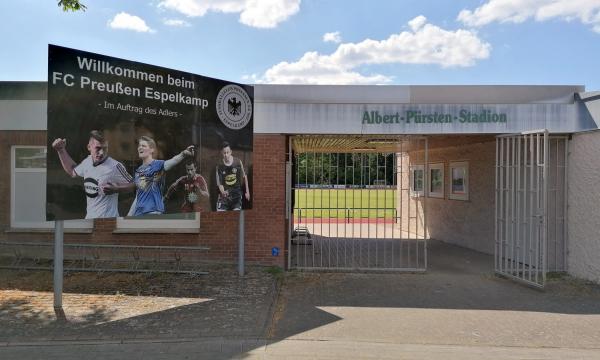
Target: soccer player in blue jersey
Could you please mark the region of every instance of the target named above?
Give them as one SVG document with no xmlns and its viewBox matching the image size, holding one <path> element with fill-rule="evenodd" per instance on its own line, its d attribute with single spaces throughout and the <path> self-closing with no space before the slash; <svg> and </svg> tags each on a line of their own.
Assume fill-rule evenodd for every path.
<svg viewBox="0 0 600 360">
<path fill-rule="evenodd" d="M 162 193 L 165 185 L 166 172 L 181 162 L 184 158 L 193 156 L 194 152 L 194 145 L 189 146 L 179 154 L 168 160 L 162 160 L 154 159 L 154 154 L 156 150 L 156 144 L 154 140 L 147 136 L 141 136 L 138 142 L 138 154 L 143 163 L 135 171 L 134 181 L 136 188 L 136 194 L 135 199 L 127 216 L 138 216 L 148 214 L 162 214 L 165 210 Z"/>
</svg>

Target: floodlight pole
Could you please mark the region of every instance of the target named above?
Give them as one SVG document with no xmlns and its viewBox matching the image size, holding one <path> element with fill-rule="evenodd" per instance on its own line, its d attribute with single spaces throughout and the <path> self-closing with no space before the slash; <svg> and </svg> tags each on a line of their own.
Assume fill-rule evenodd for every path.
<svg viewBox="0 0 600 360">
<path fill-rule="evenodd" d="M 244 247 L 244 232 L 245 228 L 244 217 L 244 211 L 243 209 L 239 211 L 239 232 L 238 255 L 238 272 L 240 277 L 243 277 L 245 272 L 244 269 L 244 252 L 245 254 Z"/>
<path fill-rule="evenodd" d="M 63 252 L 64 236 L 64 220 L 55 220 L 54 247 L 54 262 L 53 260 L 54 268 L 53 280 L 54 292 L 54 308 L 58 309 L 62 308 L 62 301 L 63 279 L 63 260 L 64 256 Z"/>
</svg>

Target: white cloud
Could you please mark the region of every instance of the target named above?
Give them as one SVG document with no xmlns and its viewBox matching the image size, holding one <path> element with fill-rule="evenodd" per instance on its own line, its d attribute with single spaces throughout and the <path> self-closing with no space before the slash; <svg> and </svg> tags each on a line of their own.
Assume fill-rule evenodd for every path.
<svg viewBox="0 0 600 360">
<path fill-rule="evenodd" d="M 188 22 L 184 20 L 178 19 L 165 19 L 163 22 L 164 24 L 168 26 L 179 27 L 188 27 L 192 25 Z"/>
<path fill-rule="evenodd" d="M 544 21 L 556 18 L 568 21 L 576 20 L 592 27 L 595 32 L 600 33 L 600 1 L 596 0 L 489 0 L 488 2 L 472 11 L 464 9 L 460 12 L 457 19 L 467 25 L 472 26 L 481 26 L 496 22 L 504 23 L 505 22 L 520 23 L 532 18 L 538 21 Z"/>
<path fill-rule="evenodd" d="M 299 11 L 300 0 L 247 0 L 245 9 L 240 15 L 240 22 L 249 26 L 260 28 L 274 28 L 281 22 L 285 20 Z"/>
<path fill-rule="evenodd" d="M 309 52 L 296 62 L 291 63 L 285 62 L 280 62 L 266 71 L 263 77 L 256 79 L 258 83 L 300 84 L 382 84 L 391 82 L 391 78 L 383 75 L 363 75 L 353 70 L 353 67 L 344 67 L 340 66 L 329 56 L 320 55 L 316 52 Z"/>
<path fill-rule="evenodd" d="M 140 17 L 123 12 L 119 12 L 121 13 L 116 14 L 114 18 L 108 22 L 108 26 L 113 29 L 132 30 L 138 32 L 148 32 L 153 33 L 155 31 L 146 25 L 145 21 Z"/>
<path fill-rule="evenodd" d="M 335 31 L 337 32 L 329 32 L 324 34 L 323 37 L 323 41 L 326 42 L 340 43 L 342 39 L 339 31 Z"/>
<path fill-rule="evenodd" d="M 263 28 L 273 28 L 299 11 L 301 0 L 162 0 L 158 6 L 177 11 L 189 17 L 199 17 L 203 16 L 209 11 L 228 13 L 240 13 L 239 21 L 244 24 L 252 27 Z"/>
<path fill-rule="evenodd" d="M 491 45 L 479 39 L 475 32 L 461 29 L 454 31 L 446 30 L 428 23 L 426 17 L 420 16 L 408 22 L 411 30 L 391 35 L 385 40 L 375 40 L 367 39 L 357 43 L 343 43 L 332 54 L 324 55 L 314 52 L 307 52 L 298 60 L 294 62 L 280 62 L 266 71 L 263 76 L 255 77 L 257 83 L 276 83 L 333 84 L 383 84 L 393 81 L 390 77 L 378 74 L 365 75 L 358 72 L 357 68 L 364 65 L 397 63 L 402 64 L 434 64 L 445 68 L 473 66 L 478 60 L 489 58 Z"/>
<path fill-rule="evenodd" d="M 424 26 L 427 22 L 426 16 L 420 15 L 408 22 L 408 24 L 412 30 L 416 32 L 417 31 Z"/>
</svg>

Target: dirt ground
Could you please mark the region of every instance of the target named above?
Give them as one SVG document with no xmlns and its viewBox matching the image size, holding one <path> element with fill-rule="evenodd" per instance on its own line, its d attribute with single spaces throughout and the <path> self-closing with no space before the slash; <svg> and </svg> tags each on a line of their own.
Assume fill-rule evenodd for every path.
<svg viewBox="0 0 600 360">
<path fill-rule="evenodd" d="M 0 323 L 12 325 L 0 327 L 0 340 L 115 338 L 139 338 L 157 336 L 215 336 L 264 337 L 269 319 L 268 315 L 276 294 L 277 279 L 263 267 L 249 267 L 243 279 L 239 277 L 233 265 L 206 265 L 209 275 L 168 274 L 152 273 L 141 274 L 129 273 L 92 273 L 88 272 L 66 273 L 64 280 L 63 312 L 55 312 L 53 305 L 52 271 L 28 271 L 0 270 Z"/>
</svg>

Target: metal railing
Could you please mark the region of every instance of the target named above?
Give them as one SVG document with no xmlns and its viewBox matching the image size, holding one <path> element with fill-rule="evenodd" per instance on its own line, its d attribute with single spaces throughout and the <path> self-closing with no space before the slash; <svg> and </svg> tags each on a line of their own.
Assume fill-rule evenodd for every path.
<svg viewBox="0 0 600 360">
<path fill-rule="evenodd" d="M 353 219 L 367 219 L 371 218 L 370 213 L 372 212 L 376 214 L 375 219 L 392 219 L 397 223 L 399 219 L 397 208 L 367 208 L 363 207 L 345 208 L 305 207 L 303 208 L 293 208 L 294 219 L 298 220 L 298 223 L 303 223 L 302 219 L 340 219 L 340 216 L 331 216 L 332 214 L 338 214 L 343 211 L 343 218 L 346 223 L 351 223 Z M 312 216 L 308 216 L 309 211 L 312 211 Z M 380 217 L 379 213 L 383 213 L 384 215 Z M 363 215 L 363 211 L 367 213 L 367 215 Z M 303 216 L 303 211 L 307 214 Z M 384 214 L 392 214 L 389 216 Z"/>
<path fill-rule="evenodd" d="M 197 256 L 202 252 L 208 251 L 209 247 L 199 246 L 152 246 L 130 245 L 92 244 L 64 244 L 64 271 L 124 272 L 135 272 L 144 273 L 155 272 L 166 273 L 207 274 L 207 272 L 199 270 L 200 263 L 196 261 L 189 261 L 189 258 Z M 5 261 L 0 262 L 0 268 L 24 270 L 52 270 L 53 248 L 54 244 L 50 242 L 19 242 L 1 241 L 0 246 L 0 258 L 5 258 Z"/>
</svg>

